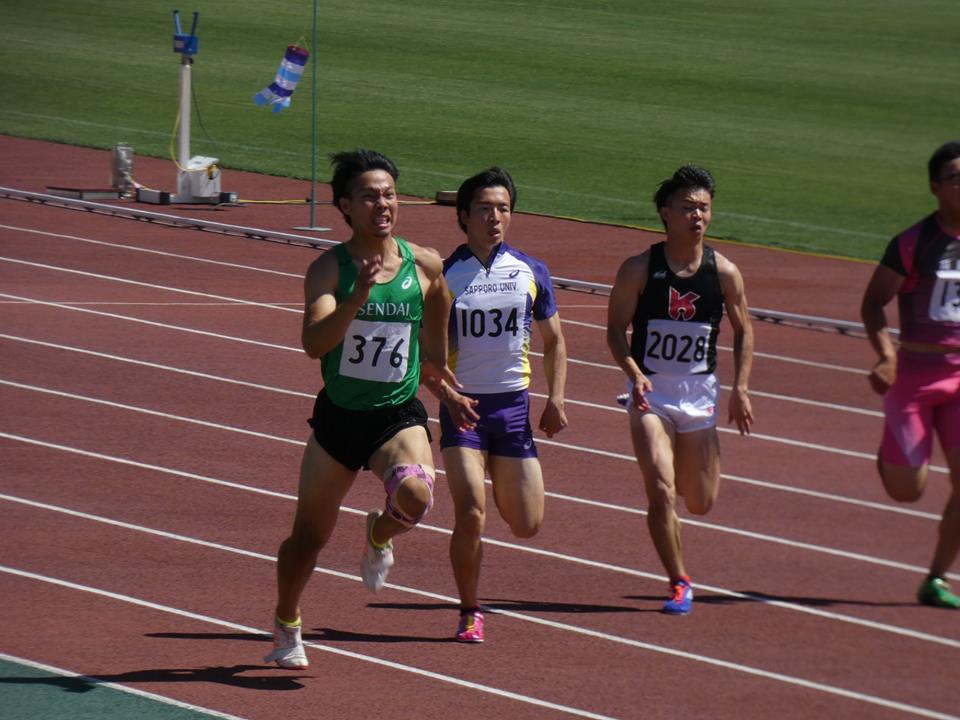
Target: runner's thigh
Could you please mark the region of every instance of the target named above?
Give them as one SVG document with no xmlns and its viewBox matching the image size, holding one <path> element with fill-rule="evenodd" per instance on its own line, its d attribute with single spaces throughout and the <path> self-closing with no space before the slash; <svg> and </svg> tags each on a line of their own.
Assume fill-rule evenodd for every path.
<svg viewBox="0 0 960 720">
<path fill-rule="evenodd" d="M 321 543 L 325 543 L 333 530 L 341 503 L 357 474 L 333 458 L 318 444 L 312 432 L 304 449 L 300 472 L 298 497 L 295 521 L 295 532 L 302 533 Z"/>
<path fill-rule="evenodd" d="M 680 433 L 676 435 L 675 457 L 676 483 L 678 494 L 683 496 L 688 510 L 696 514 L 702 514 L 708 511 L 717 497 L 719 486 L 719 442 L 716 427 L 686 433 Z"/>
<path fill-rule="evenodd" d="M 426 429 L 420 425 L 403 428 L 377 449 L 370 457 L 369 466 L 374 473 L 382 479 L 385 472 L 394 465 L 405 464 L 420 464 L 430 468 L 435 467 Z"/>
<path fill-rule="evenodd" d="M 501 515 L 514 531 L 531 530 L 536 529 L 542 523 L 544 508 L 544 487 L 541 467 L 538 458 L 519 458 L 490 455 L 488 461 L 494 492 L 494 497 Z"/>
<path fill-rule="evenodd" d="M 659 480 L 673 485 L 674 480 L 674 451 L 673 447 L 674 427 L 671 422 L 652 412 L 641 413 L 632 408 L 629 413 L 631 437 L 636 457 L 646 484 L 655 483 Z"/>
<path fill-rule="evenodd" d="M 478 508 L 482 513 L 485 509 L 485 489 L 484 480 L 485 468 L 484 453 L 477 449 L 453 446 L 442 449 L 442 454 L 448 484 L 457 514 L 466 514 Z"/>
</svg>

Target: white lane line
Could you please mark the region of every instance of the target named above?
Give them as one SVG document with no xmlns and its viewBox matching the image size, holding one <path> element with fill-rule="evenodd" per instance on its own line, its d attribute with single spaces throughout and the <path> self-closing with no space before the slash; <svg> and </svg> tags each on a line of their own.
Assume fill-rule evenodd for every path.
<svg viewBox="0 0 960 720">
<path fill-rule="evenodd" d="M 867 460 L 875 463 L 875 455 L 817 444 L 808 443 L 756 433 L 751 433 L 750 438 L 758 440 L 763 440 L 792 446 Z M 590 448 L 573 444 L 560 442 L 543 438 L 536 438 L 538 444 L 550 445 L 570 450 L 586 452 L 592 454 L 624 460 L 629 460 L 635 462 L 634 456 L 621 453 Z M 943 474 L 949 474 L 948 467 L 936 465 L 928 465 L 928 471 Z M 726 428 L 718 428 L 719 432 L 740 435 L 737 431 Z"/>
<path fill-rule="evenodd" d="M 501 689 L 421 668 L 306 640 L 305 645 L 314 649 L 412 674 L 488 694 L 593 720 L 615 720 L 611 717 L 539 699 L 532 696 Z M 111 599 L 253 635 L 271 637 L 272 633 L 256 628 L 122 594 L 6 566 L 0 564 L 0 572 L 97 595 Z M 131 526 L 131 529 L 139 529 L 173 539 L 183 540 L 210 547 L 262 559 L 270 559 L 265 556 L 200 541 L 196 541 L 169 534 Z"/>
<path fill-rule="evenodd" d="M 854 368 L 828 363 L 805 360 L 793 357 L 766 353 L 755 350 L 752 356 L 782 362 L 860 375 L 865 378 L 867 374 L 863 368 Z M 605 331 L 607 326 L 587 322 L 561 319 L 561 323 Z M 718 349 L 728 352 L 732 352 L 732 347 L 718 345 Z M 619 371 L 620 369 L 614 365 L 599 365 L 605 367 Z"/>
<path fill-rule="evenodd" d="M 239 716 L 229 714 L 124 685 L 119 683 L 108 681 L 50 665 L 0 652 L 0 660 L 13 664 L 26 666 L 46 673 L 75 679 L 96 687 L 101 687 L 122 692 L 186 710 L 203 714 L 224 720 L 246 720 Z"/>
<path fill-rule="evenodd" d="M 21 303 L 31 303 L 68 310 L 75 310 L 102 315 L 116 319 L 122 319 L 187 332 L 193 332 L 216 336 L 216 334 L 184 327 L 143 320 L 138 317 L 101 312 L 81 307 L 82 303 L 45 301 L 1 293 L 0 297 L 8 298 Z M 763 397 L 841 411 L 862 414 L 881 418 L 883 414 L 875 411 L 778 394 L 768 393 L 755 389 L 751 391 L 754 396 Z M 612 364 L 568 358 L 568 363 L 587 367 L 620 372 L 619 368 Z M 286 310 L 292 312 L 301 312 L 300 308 L 288 308 L 278 304 L 260 304 L 258 306 Z M 229 304 L 240 306 L 252 304 L 247 301 L 228 299 Z M 223 336 L 227 340 L 242 341 L 239 337 Z M 531 356 L 542 357 L 542 353 L 531 351 Z M 170 291 L 183 292 L 173 288 L 163 288 Z M 729 386 L 721 385 L 722 389 L 729 391 Z M 286 347 L 285 349 L 300 350 L 299 348 Z M 102 305 L 109 303 L 88 303 Z M 852 372 L 861 372 L 846 368 Z M 127 305 L 133 303 L 121 303 Z"/>
<path fill-rule="evenodd" d="M 50 306 L 119 319 L 124 319 L 183 332 L 193 333 L 238 342 L 297 352 L 302 352 L 300 348 L 250 340 L 234 336 L 230 336 L 189 328 L 150 321 L 142 320 L 138 318 L 82 308 L 77 308 L 44 301 L 36 301 L 38 305 Z M 872 454 L 832 447 L 821 444 L 814 444 L 753 432 L 750 436 L 755 440 L 759 440 L 789 445 L 817 451 L 848 456 L 873 461 L 875 456 Z M 929 470 L 936 473 L 947 474 L 946 468 L 938 465 L 930 465 Z M 722 433 L 739 434 L 735 430 L 721 427 L 717 430 Z M 1 292 L 0 297 L 16 297 Z M 584 449 L 571 445 L 570 448 Z M 602 454 L 602 451 L 593 451 Z"/>
<path fill-rule="evenodd" d="M 292 439 L 260 432 L 199 419 L 186 417 L 149 409 L 77 394 L 29 385 L 0 379 L 0 385 L 18 388 L 66 398 L 73 400 L 79 400 L 113 408 L 136 412 L 159 418 L 198 425 L 204 427 L 238 433 L 258 438 L 302 446 L 304 439 Z"/>
<path fill-rule="evenodd" d="M 29 261 L 19 259 L 0 256 L 0 261 L 6 262 L 91 278 L 163 291 L 202 297 L 249 306 L 301 314 L 302 310 L 260 302 L 179 288 L 132 280 L 124 278 Z"/>
<path fill-rule="evenodd" d="M 751 389 L 750 393 L 751 397 L 761 397 L 786 402 L 805 405 L 821 409 L 826 409 L 878 418 L 883 418 L 883 412 L 822 401 L 801 398 Z M 608 411 L 621 412 L 626 412 L 624 408 L 612 401 L 608 403 L 596 403 L 565 398 L 565 403 Z M 547 394 L 534 393 L 529 394 L 542 398 L 546 398 Z M 719 385 L 723 390 L 730 391 L 731 387 L 727 385 Z"/>
<path fill-rule="evenodd" d="M 960 641 L 899 626 L 877 622 L 750 593 L 744 593 L 721 587 L 697 582 L 697 588 L 740 600 L 746 600 L 839 622 L 843 622 L 884 632 L 960 649 Z M 296 503 L 295 495 L 265 489 L 225 480 L 67 446 L 27 437 L 0 432 L 0 437 L 104 461 L 265 496 Z M 507 550 L 537 555 L 561 561 L 659 582 L 667 580 L 662 575 L 537 548 L 526 544 L 519 544 L 484 537 L 484 542 Z M 453 534 L 451 530 L 421 522 L 416 528 L 449 536 Z M 341 510 L 349 514 L 365 517 L 368 511 L 342 505 Z M 618 506 L 606 506 L 616 510 L 632 511 Z"/>
<path fill-rule="evenodd" d="M 54 302 L 69 306 L 80 307 L 178 307 L 204 308 L 219 307 L 246 308 L 245 303 L 215 301 L 203 302 L 151 302 L 129 301 L 81 301 L 59 300 Z M 11 301 L 0 301 L 0 305 L 23 305 L 36 304 L 32 301 Z M 292 307 L 302 308 L 302 303 L 276 302 L 269 304 L 274 306 L 288 305 Z"/>
<path fill-rule="evenodd" d="M 89 238 L 67 234 L 44 231 L 16 226 L 0 224 L 0 229 L 7 229 L 61 239 L 71 240 L 114 248 L 191 261 L 242 270 L 295 278 L 302 280 L 304 273 L 292 273 L 253 266 L 170 252 Z"/>
<path fill-rule="evenodd" d="M 135 412 L 172 421 L 196 425 L 299 446 L 303 445 L 303 440 L 283 437 L 224 424 L 152 410 L 140 407 L 92 397 L 0 379 L 0 385 L 66 398 L 117 409 Z M 728 533 L 763 541 L 855 560 L 918 573 L 927 572 L 923 567 L 813 544 L 755 532 L 733 528 L 685 517 L 684 523 L 696 527 Z M 633 458 L 626 455 L 586 449 L 582 450 L 633 462 Z M 552 441 L 544 441 L 548 444 L 559 444 Z M 642 509 L 631 512 L 645 513 Z"/>
<path fill-rule="evenodd" d="M 316 394 L 291 390 L 199 372 L 151 362 L 54 343 L 0 333 L 0 339 L 15 341 L 127 363 L 164 371 L 177 373 L 208 380 L 233 384 L 259 390 L 305 398 L 313 398 Z M 723 478 L 770 489 L 775 489 L 818 498 L 857 505 L 863 507 L 940 521 L 940 515 L 915 510 L 897 505 L 877 503 L 843 496 L 726 474 L 720 474 Z M 594 407 L 615 412 L 623 412 L 622 408 L 609 406 L 605 406 L 568 399 L 568 403 Z M 546 398 L 543 394 L 531 393 L 532 396 Z M 623 458 L 630 458 L 624 454 Z"/>
<path fill-rule="evenodd" d="M 0 261 L 22 264 L 48 270 L 69 273 L 93 278 L 155 289 L 167 292 L 173 292 L 230 301 L 245 305 L 301 313 L 300 309 L 223 296 L 180 288 L 130 280 L 123 278 L 77 270 L 65 267 L 0 256 Z M 863 375 L 867 373 L 861 368 L 852 368 L 826 363 L 804 360 L 797 358 L 754 351 L 754 358 L 764 358 L 788 363 Z M 619 369 L 612 365 L 588 362 L 568 358 L 568 362 L 597 367 Z M 605 326 L 592 323 L 562 320 L 562 322 L 596 329 L 605 330 Z M 720 350 L 732 352 L 732 347 L 718 346 Z"/>
<path fill-rule="evenodd" d="M 146 367 L 163 371 L 176 373 L 207 380 L 232 384 L 258 390 L 304 398 L 313 398 L 316 394 L 297 391 L 219 376 L 131 358 L 54 343 L 0 333 L 0 339 L 26 343 Z M 888 503 L 880 503 L 829 493 L 722 473 L 722 478 L 732 481 L 770 489 L 783 491 L 835 502 L 846 503 L 865 508 L 939 521 L 940 515 Z M 624 412 L 619 408 L 607 407 L 568 399 L 568 403 L 592 406 L 617 412 Z M 579 498 L 568 498 L 572 501 L 590 504 L 592 501 Z M 537 393 L 530 393 L 536 397 L 544 398 L 547 396 Z M 620 459 L 633 460 L 629 455 L 623 455 Z"/>
<path fill-rule="evenodd" d="M 0 339 L 31 344 L 67 352 L 72 352 L 108 360 L 125 363 L 162 371 L 175 373 L 212 381 L 227 383 L 264 391 L 306 398 L 315 398 L 316 394 L 290 390 L 248 381 L 244 381 L 142 360 L 55 343 L 1 333 Z"/>
<path fill-rule="evenodd" d="M 61 309 L 115 319 L 124 320 L 159 328 L 200 335 L 207 337 L 274 349 L 303 353 L 302 348 L 271 343 L 197 329 L 178 326 L 131 316 L 72 306 L 61 303 L 45 301 L 13 295 L 6 293 L 0 293 L 0 297 L 26 301 L 32 304 Z"/>
<path fill-rule="evenodd" d="M 729 670 L 891 709 L 941 720 L 957 720 L 957 718 L 928 709 L 834 686 L 713 657 L 628 638 L 518 612 L 498 609 L 490 612 L 515 619 L 592 638 L 620 644 Z M 134 525 L 75 511 L 0 494 L 0 498 L 119 527 L 248 557 L 275 562 L 275 558 L 263 554 L 141 526 Z M 491 688 L 456 678 L 316 643 L 308 642 L 308 646 L 361 660 L 387 665 L 402 670 L 492 693 L 578 715 L 586 711 L 557 705 L 507 691 Z M 90 591 L 155 609 L 170 611 L 197 620 L 207 621 L 208 617 L 185 611 L 60 580 L 0 565 L 0 571 L 41 580 L 68 587 Z M 455 605 L 455 598 L 387 582 L 387 587 L 403 592 L 428 597 Z M 317 567 L 314 571 L 361 583 L 359 576 Z M 268 635 L 264 630 L 230 624 L 235 629 L 261 635 Z M 592 713 L 583 717 L 601 717 Z"/>
</svg>

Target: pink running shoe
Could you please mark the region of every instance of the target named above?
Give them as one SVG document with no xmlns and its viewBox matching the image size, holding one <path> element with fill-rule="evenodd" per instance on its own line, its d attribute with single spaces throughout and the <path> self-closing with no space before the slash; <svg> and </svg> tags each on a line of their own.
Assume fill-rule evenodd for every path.
<svg viewBox="0 0 960 720">
<path fill-rule="evenodd" d="M 484 618 L 481 611 L 476 609 L 462 613 L 455 637 L 457 642 L 468 643 L 482 643 L 484 640 Z"/>
</svg>

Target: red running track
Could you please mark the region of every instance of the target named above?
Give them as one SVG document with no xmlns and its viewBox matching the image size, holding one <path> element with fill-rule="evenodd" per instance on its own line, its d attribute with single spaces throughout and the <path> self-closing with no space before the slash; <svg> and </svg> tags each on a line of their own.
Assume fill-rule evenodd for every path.
<svg viewBox="0 0 960 720">
<path fill-rule="evenodd" d="M 624 413 L 611 403 L 623 384 L 604 347 L 605 298 L 561 291 L 559 301 L 569 347 L 568 430 L 553 440 L 539 439 L 549 495 L 545 527 L 533 541 L 516 541 L 495 514 L 489 520 L 481 591 L 490 612 L 484 646 L 462 646 L 450 641 L 456 620 L 455 588 L 446 557 L 453 510 L 443 482 L 425 526 L 400 539 L 390 585 L 378 596 L 367 595 L 357 576 L 364 512 L 381 503 L 382 489 L 369 474 L 358 478 L 303 602 L 311 668 L 291 673 L 262 664 L 274 599 L 274 554 L 292 519 L 297 468 L 320 371 L 298 348 L 302 274 L 315 251 L 0 200 L 0 452 L 3 470 L 0 482 L 0 588 L 6 605 L 0 651 L 247 718 L 475 717 L 752 718 L 951 717 L 956 711 L 960 615 L 917 606 L 912 597 L 929 558 L 948 485 L 942 469 L 933 473 L 927 495 L 914 506 L 894 506 L 882 493 L 871 463 L 880 428 L 879 406 L 863 379 L 871 357 L 865 341 L 817 331 L 758 324 L 753 399 L 758 420 L 753 438 L 722 433 L 724 481 L 718 505 L 707 517 L 684 517 L 685 552 L 698 589 L 695 612 L 684 619 L 659 614 L 666 584 L 645 528 L 643 493 L 630 452 Z M 717 243 L 743 268 L 751 303 L 771 309 L 853 319 L 870 265 Z M 520 215 L 515 219 L 514 240 L 546 260 L 558 275 L 610 283 L 620 260 L 650 242 L 638 231 Z M 1 184 L 37 191 L 72 176 L 78 185 L 98 185 L 110 164 L 106 153 L 0 137 Z M 402 210 L 402 232 L 447 253 L 459 239 L 450 208 L 409 205 Z M 175 209 L 230 223 L 287 230 L 305 222 L 303 207 Z M 246 195 L 303 196 L 304 183 L 234 173 L 229 183 Z M 142 180 L 161 186 L 169 164 L 137 159 Z M 343 240 L 345 227 L 327 206 L 318 218 Z M 721 381 L 730 383 L 728 349 L 721 354 Z M 533 391 L 545 391 L 538 371 Z"/>
</svg>

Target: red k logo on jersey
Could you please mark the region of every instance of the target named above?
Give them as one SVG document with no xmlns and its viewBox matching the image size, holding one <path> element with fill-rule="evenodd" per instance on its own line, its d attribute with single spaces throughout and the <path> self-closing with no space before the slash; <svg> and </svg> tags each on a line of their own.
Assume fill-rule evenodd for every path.
<svg viewBox="0 0 960 720">
<path fill-rule="evenodd" d="M 669 287 L 669 304 L 668 313 L 671 319 L 676 320 L 689 320 L 693 318 L 696 312 L 695 303 L 701 296 L 691 291 L 681 296 L 675 288 Z"/>
</svg>

